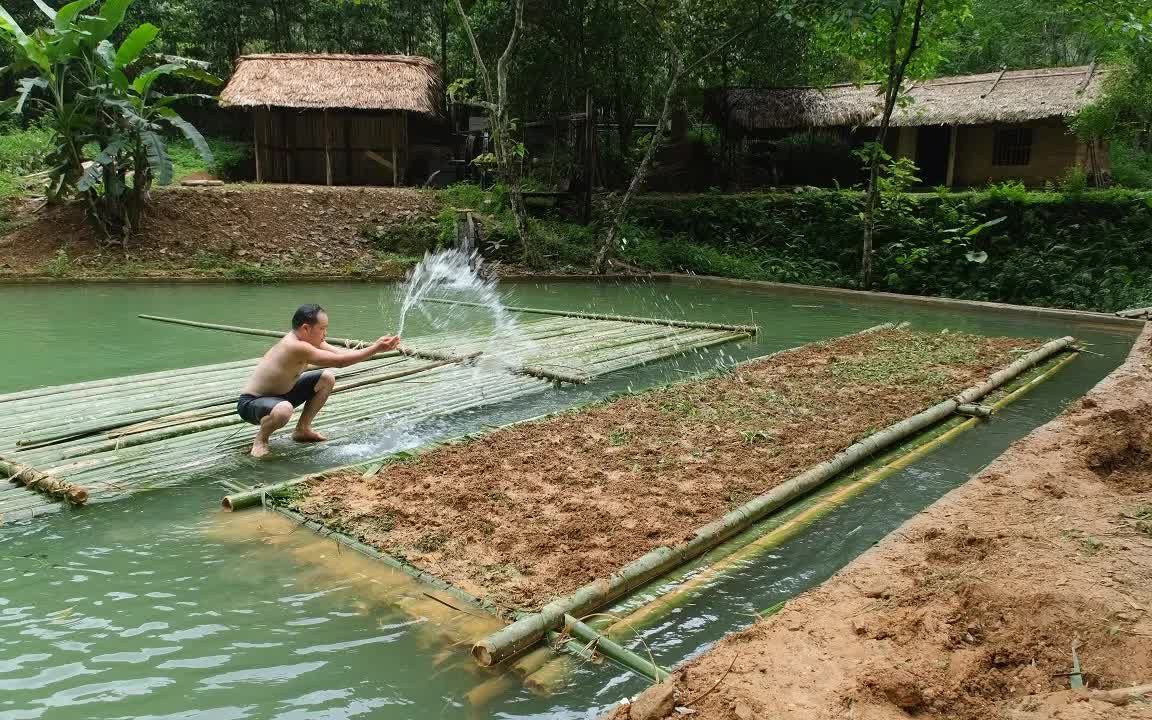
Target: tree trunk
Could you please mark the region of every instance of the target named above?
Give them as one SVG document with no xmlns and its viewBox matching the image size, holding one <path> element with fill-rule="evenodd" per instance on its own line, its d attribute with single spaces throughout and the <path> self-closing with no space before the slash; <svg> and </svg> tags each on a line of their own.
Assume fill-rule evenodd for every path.
<svg viewBox="0 0 1152 720">
<path fill-rule="evenodd" d="M 678 55 L 670 52 L 670 78 L 665 94 L 661 113 L 644 156 L 636 170 L 623 198 L 615 211 L 596 256 L 594 268 L 597 275 L 606 273 L 609 259 L 616 250 L 618 243 L 617 236 L 633 197 L 643 185 L 648 176 L 655 153 L 661 142 L 663 130 L 667 123 L 673 99 L 679 86 L 681 67 L 681 62 Z"/>
<path fill-rule="evenodd" d="M 888 45 L 888 71 L 883 112 L 875 146 L 870 160 L 869 174 L 864 219 L 861 266 L 861 289 L 868 290 L 872 287 L 872 259 L 876 220 L 875 216 L 879 198 L 879 179 L 880 165 L 886 153 L 884 147 L 895 107 L 908 65 L 918 47 L 925 0 L 916 0 L 913 23 L 908 45 L 901 57 L 898 51 L 899 38 L 903 27 L 907 0 L 901 0 L 895 10 Z"/>
<path fill-rule="evenodd" d="M 873 160 L 869 172 L 868 188 L 865 207 L 861 273 L 861 289 L 868 290 L 871 286 L 873 270 L 872 266 L 873 246 L 875 227 L 875 213 L 879 197 L 878 181 L 879 177 L 879 160 Z"/>
<path fill-rule="evenodd" d="M 488 113 L 498 173 L 508 186 L 510 205 L 521 244 L 523 261 L 530 265 L 536 264 L 539 259 L 528 233 L 527 213 L 523 198 L 520 162 L 511 139 L 511 123 L 509 115 L 507 82 L 509 66 L 523 25 L 523 0 L 515 0 L 513 28 L 504 51 L 497 62 L 494 85 L 467 16 L 460 0 L 455 0 L 457 9 L 472 49 L 477 68 L 477 74 L 482 80 L 487 97 L 485 104 Z"/>
</svg>

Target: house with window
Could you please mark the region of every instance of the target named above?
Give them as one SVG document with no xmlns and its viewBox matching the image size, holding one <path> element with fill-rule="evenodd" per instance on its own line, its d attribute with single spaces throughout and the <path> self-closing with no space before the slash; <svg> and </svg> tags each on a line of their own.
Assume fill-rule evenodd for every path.
<svg viewBox="0 0 1152 720">
<path fill-rule="evenodd" d="M 1069 121 L 1099 94 L 1102 70 L 1094 66 L 1009 71 L 939 78 L 910 84 L 894 113 L 885 147 L 892 155 L 912 158 L 924 186 L 972 187 L 1015 179 L 1033 187 L 1063 178 L 1071 167 L 1081 167 L 1091 179 L 1101 184 L 1110 172 L 1106 144 L 1082 140 L 1070 131 Z M 707 113 L 729 137 L 750 147 L 768 146 L 764 156 L 769 163 L 791 158 L 776 173 L 778 184 L 789 184 L 788 168 L 800 165 L 808 175 L 805 184 L 848 184 L 859 180 L 858 170 L 850 165 L 851 150 L 876 138 L 882 106 L 879 84 L 843 85 L 820 88 L 735 88 L 711 96 Z"/>
</svg>

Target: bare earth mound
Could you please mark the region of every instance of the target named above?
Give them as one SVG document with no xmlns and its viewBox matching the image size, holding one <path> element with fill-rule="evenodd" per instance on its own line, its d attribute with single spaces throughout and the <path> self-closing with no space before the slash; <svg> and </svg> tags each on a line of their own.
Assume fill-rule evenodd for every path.
<svg viewBox="0 0 1152 720">
<path fill-rule="evenodd" d="M 503 430 L 475 441 L 435 449 L 408 463 L 387 466 L 376 477 L 347 476 L 310 483 L 293 507 L 311 518 L 358 538 L 505 608 L 533 608 L 609 573 L 655 547 L 682 543 L 695 529 L 874 432 L 976 383 L 1038 344 L 1030 341 L 951 334 L 888 331 L 839 339 L 761 360 L 722 377 L 648 392 L 589 409 Z"/>
<path fill-rule="evenodd" d="M 1018 442 L 984 472 L 931 507 L 823 585 L 790 602 L 782 612 L 732 636 L 673 676 L 679 703 L 689 702 L 716 685 L 715 691 L 693 706 L 696 718 L 1013 718 L 1018 720 L 1152 717 L 1152 703 L 1123 701 L 1098 690 L 1152 683 L 1152 386 L 1152 329 L 1149 325 L 1126 364 L 1062 416 Z M 1072 645 L 1077 644 L 1088 691 L 1068 691 Z"/>
<path fill-rule="evenodd" d="M 381 259 L 360 230 L 367 227 L 377 234 L 393 227 L 434 219 L 439 209 L 434 194 L 410 189 L 273 185 L 161 189 L 153 193 L 154 204 L 142 236 L 130 239 L 127 251 L 103 248 L 92 239 L 82 208 L 77 204 L 39 214 L 27 224 L 0 240 L 0 275 L 40 275 L 52 272 L 74 276 L 110 274 L 170 277 L 181 275 L 216 274 L 228 269 L 262 267 L 284 274 L 322 275 L 355 272 L 370 273 L 375 277 L 402 277 L 404 268 L 397 262 Z M 67 257 L 67 266 L 51 265 L 62 249 Z"/>
</svg>

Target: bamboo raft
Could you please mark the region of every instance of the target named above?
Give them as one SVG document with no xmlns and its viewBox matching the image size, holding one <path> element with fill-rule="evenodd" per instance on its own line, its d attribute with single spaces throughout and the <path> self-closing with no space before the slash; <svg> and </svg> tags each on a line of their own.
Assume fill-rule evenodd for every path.
<svg viewBox="0 0 1152 720">
<path fill-rule="evenodd" d="M 54 512 L 66 501 L 76 504 L 117 499 L 144 490 L 169 486 L 237 460 L 250 444 L 251 429 L 235 413 L 236 394 L 259 360 L 253 359 L 0 394 L 0 473 L 12 482 L 0 484 L 0 524 Z M 513 336 L 461 334 L 415 338 L 410 345 L 336 373 L 337 385 L 320 418 L 331 437 L 345 437 L 386 426 L 410 427 L 421 422 L 546 391 L 558 383 L 586 383 L 598 377 L 722 343 L 746 339 L 753 333 L 743 326 L 712 326 L 645 319 L 603 320 L 555 311 L 550 318 L 523 323 Z M 212 330 L 279 337 L 280 332 L 164 318 L 146 318 Z M 355 347 L 360 341 L 336 338 L 331 343 Z"/>
</svg>

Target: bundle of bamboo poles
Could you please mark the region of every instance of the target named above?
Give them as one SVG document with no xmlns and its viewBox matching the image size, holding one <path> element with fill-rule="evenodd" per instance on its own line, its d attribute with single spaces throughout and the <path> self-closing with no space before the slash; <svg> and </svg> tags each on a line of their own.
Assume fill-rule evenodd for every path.
<svg viewBox="0 0 1152 720">
<path fill-rule="evenodd" d="M 252 439 L 234 410 L 237 394 L 258 360 L 240 361 L 29 390 L 0 396 L 0 474 L 30 488 L 79 504 L 91 497 L 103 500 L 150 488 L 169 485 L 228 461 L 246 448 Z M 560 316 L 524 324 L 504 336 L 458 334 L 419 338 L 411 345 L 337 372 L 337 386 L 321 417 L 325 429 L 334 436 L 352 434 L 381 422 L 403 426 L 544 391 L 553 382 L 586 382 L 591 378 L 717 344 L 749 337 L 742 331 Z M 205 329 L 275 337 L 276 331 L 149 317 Z M 43 506 L 43 500 L 21 497 L 12 507 L 23 512 Z M 339 338 L 336 342 L 354 348 L 360 341 Z"/>
</svg>

